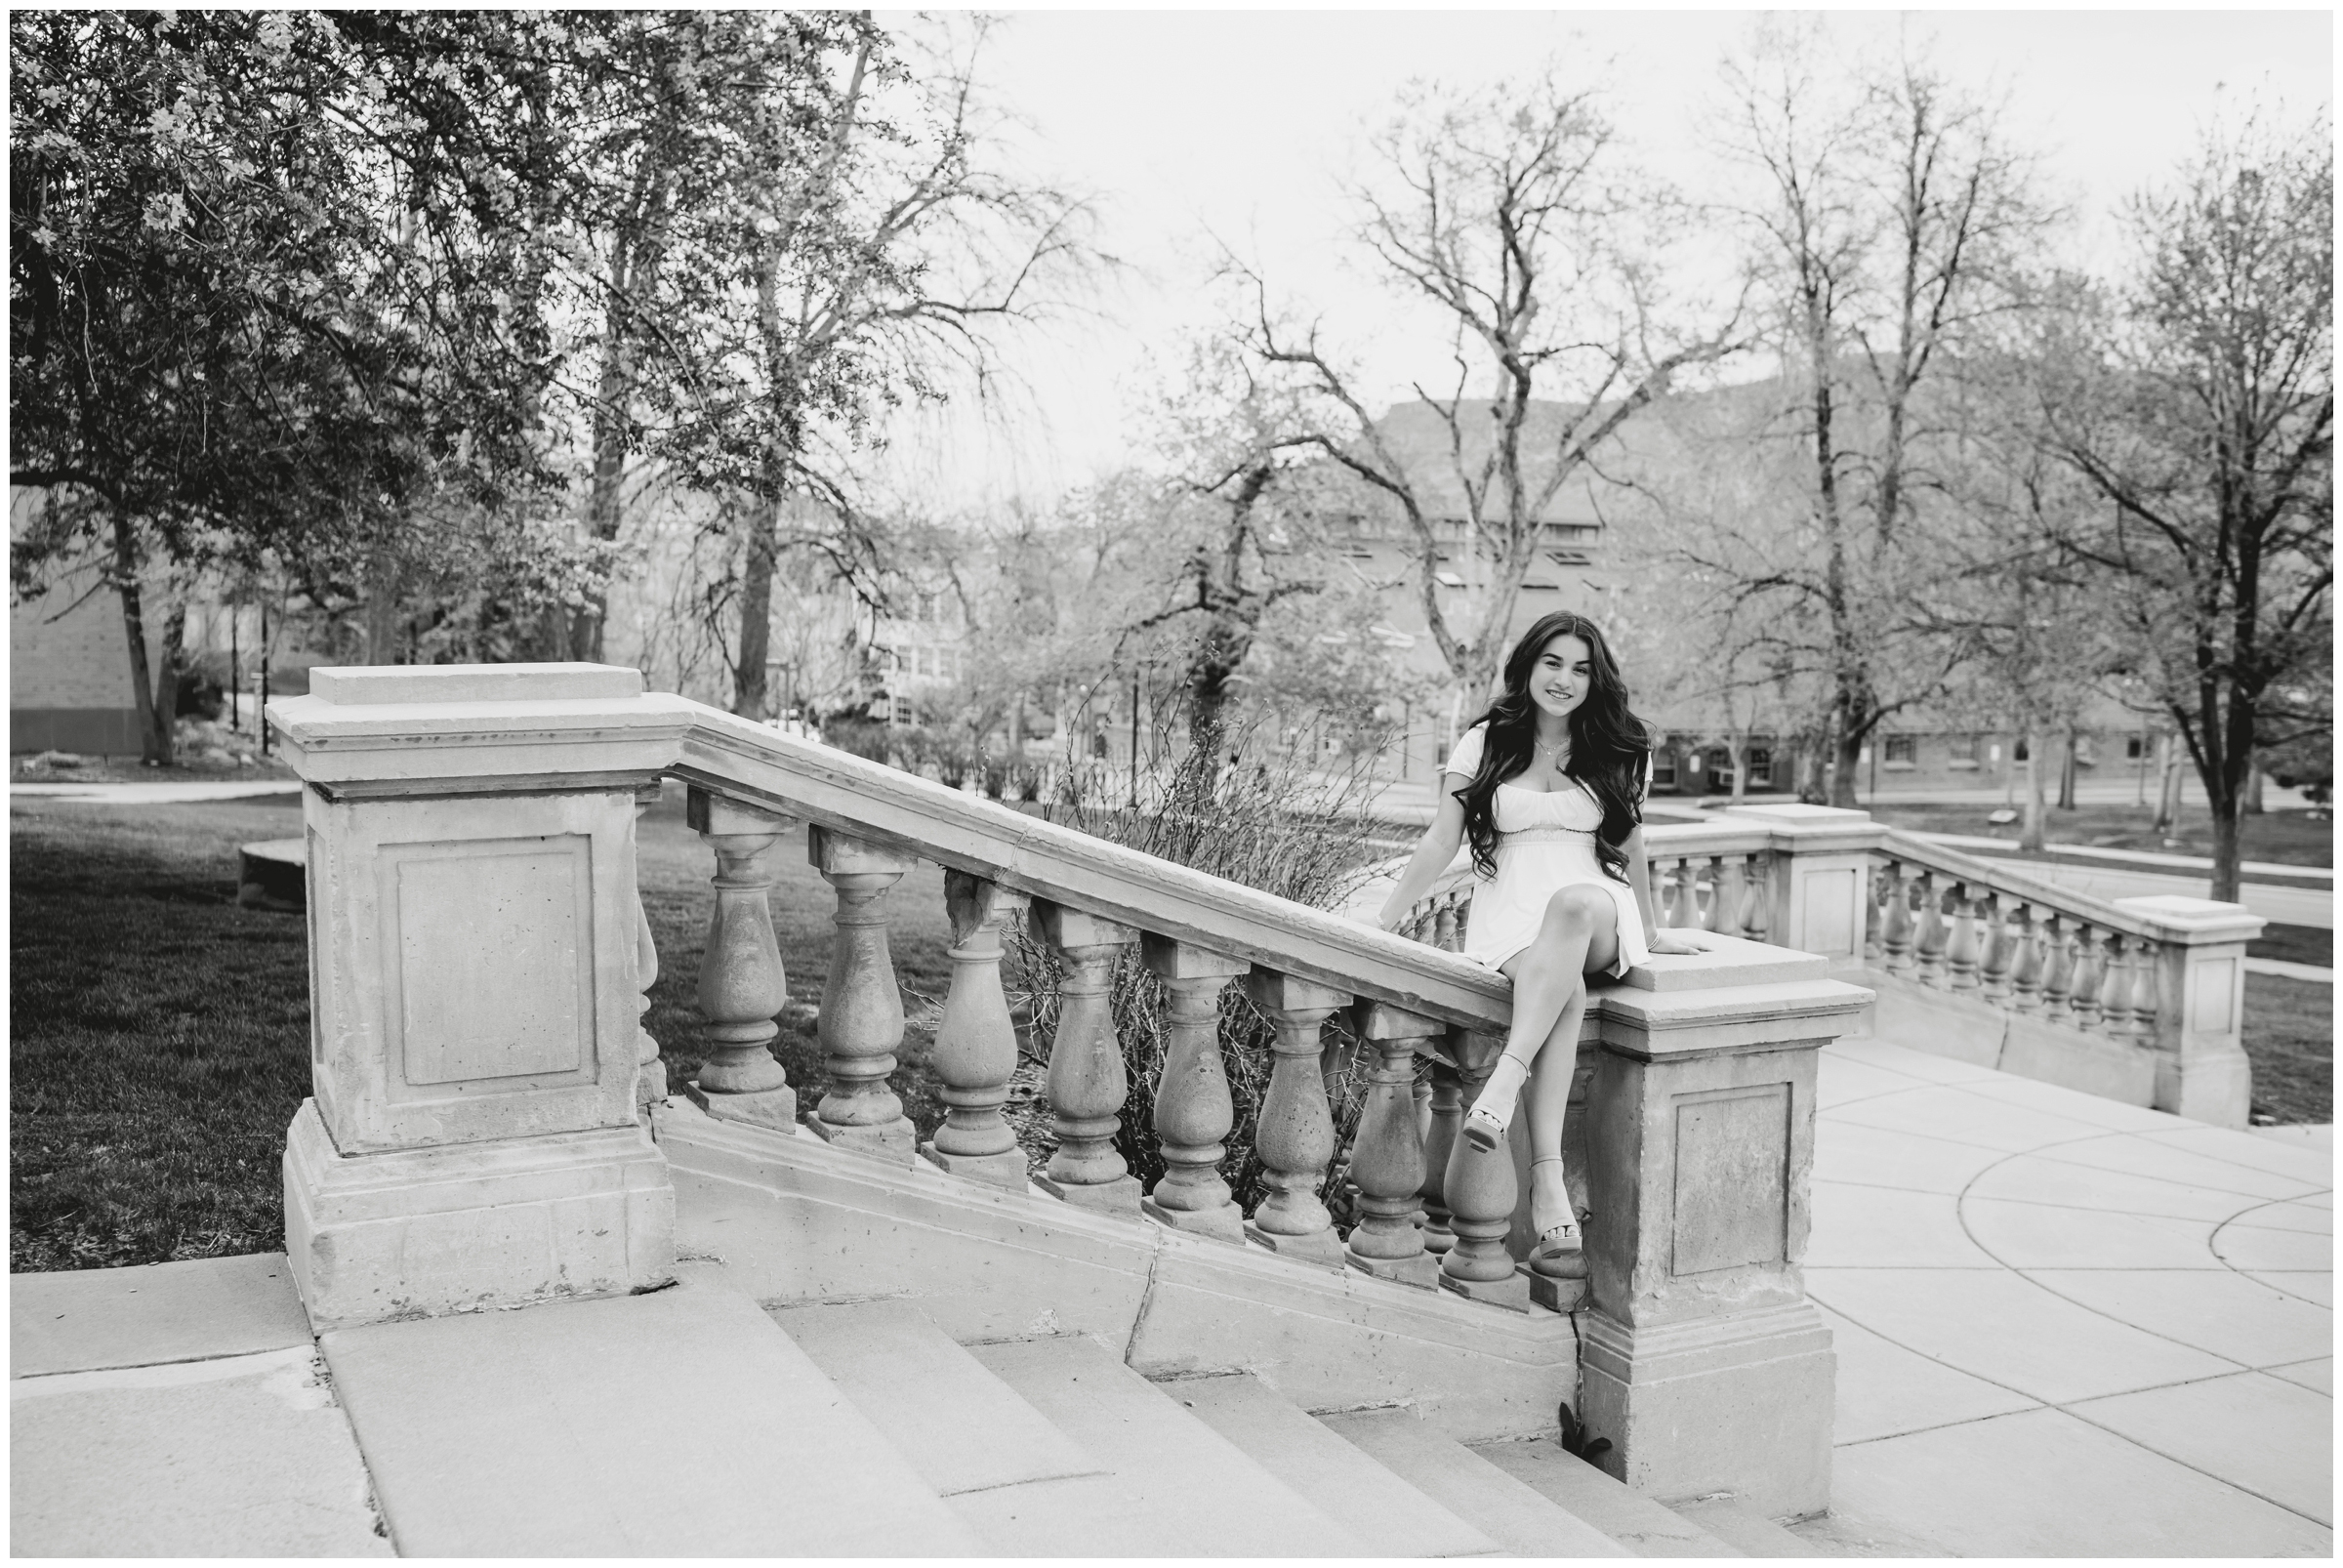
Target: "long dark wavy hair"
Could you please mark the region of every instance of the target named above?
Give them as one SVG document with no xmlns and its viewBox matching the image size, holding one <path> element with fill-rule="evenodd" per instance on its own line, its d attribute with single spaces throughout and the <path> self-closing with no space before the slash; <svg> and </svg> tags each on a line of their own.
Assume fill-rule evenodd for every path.
<svg viewBox="0 0 2343 1568">
<path fill-rule="evenodd" d="M 1503 693 L 1474 722 L 1487 724 L 1483 754 L 1476 774 L 1454 794 L 1460 800 L 1473 864 L 1483 877 L 1494 876 L 1498 835 L 1493 805 L 1498 784 L 1524 771 L 1534 761 L 1536 708 L 1528 689 L 1532 673 L 1544 647 L 1559 636 L 1583 639 L 1589 651 L 1589 685 L 1585 698 L 1570 716 L 1571 759 L 1566 773 L 1586 787 L 1603 809 L 1594 846 L 1600 865 L 1615 880 L 1627 881 L 1624 842 L 1640 823 L 1642 795 L 1650 746 L 1650 728 L 1628 709 L 1629 694 L 1606 640 L 1594 623 L 1574 612 L 1557 611 L 1538 619 L 1510 651 L 1503 667 Z"/>
</svg>

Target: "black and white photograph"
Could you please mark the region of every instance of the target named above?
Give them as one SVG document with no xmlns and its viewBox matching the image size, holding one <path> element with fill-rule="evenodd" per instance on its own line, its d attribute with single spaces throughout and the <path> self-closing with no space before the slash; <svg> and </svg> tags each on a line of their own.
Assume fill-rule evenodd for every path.
<svg viewBox="0 0 2343 1568">
<path fill-rule="evenodd" d="M 2255 1558 L 2332 1557 L 2334 15 L 2330 10 L 93 9 L 10 9 L 9 1552 L 20 1557 Z"/>
</svg>

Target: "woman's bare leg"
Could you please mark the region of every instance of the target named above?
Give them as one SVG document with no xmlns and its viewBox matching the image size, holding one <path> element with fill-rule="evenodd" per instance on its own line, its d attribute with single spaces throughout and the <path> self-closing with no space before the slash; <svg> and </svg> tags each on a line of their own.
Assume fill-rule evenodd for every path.
<svg viewBox="0 0 2343 1568">
<path fill-rule="evenodd" d="M 1579 1041 L 1585 1011 L 1586 994 L 1583 984 L 1563 1011 L 1534 1063 L 1526 1106 L 1531 1149 L 1531 1222 L 1541 1237 L 1561 1222 L 1576 1223 L 1576 1207 L 1566 1182 L 1562 1161 L 1562 1141 Z"/>
<path fill-rule="evenodd" d="M 1606 970 L 1617 960 L 1617 904 L 1599 888 L 1576 886 L 1560 889 L 1549 902 L 1538 938 L 1502 969 L 1514 982 L 1512 1013 L 1504 1051 L 1465 1121 L 1465 1135 L 1476 1147 L 1492 1149 L 1500 1141 L 1522 1085 L 1568 1010 L 1584 1006 L 1584 974 L 1588 969 Z M 1570 1037 L 1575 1054 L 1575 1027 Z"/>
</svg>

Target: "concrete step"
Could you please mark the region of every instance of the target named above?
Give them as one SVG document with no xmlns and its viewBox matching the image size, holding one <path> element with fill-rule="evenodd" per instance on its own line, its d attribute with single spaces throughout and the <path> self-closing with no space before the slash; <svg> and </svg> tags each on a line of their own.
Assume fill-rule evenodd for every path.
<svg viewBox="0 0 2343 1568">
<path fill-rule="evenodd" d="M 1293 1490 L 1192 1413 L 1088 1337 L 1066 1336 L 970 1345 L 969 1351 L 1110 1474 L 1106 1476 L 1037 1484 L 1016 1517 L 993 1528 L 1047 1529 L 1059 1493 L 1067 1506 L 1118 1508 L 1122 1525 L 1112 1532 L 1086 1532 L 1061 1549 L 1036 1550 L 1035 1555 L 1236 1556 L 1351 1556 L 1371 1554 L 1363 1540 Z M 975 1494 L 961 1501 L 972 1503 L 993 1494 Z"/>
<path fill-rule="evenodd" d="M 1117 1478 L 908 1300 L 877 1300 L 846 1304 L 769 1308 L 770 1315 L 893 1444 L 992 1553 L 1004 1556 L 1038 1557 L 1113 1554 L 1121 1543 L 1143 1542 L 1161 1518 Z"/>
<path fill-rule="evenodd" d="M 1494 1540 L 1372 1459 L 1250 1374 L 1242 1373 L 1160 1382 L 1157 1386 L 1323 1511 L 1342 1521 L 1379 1556 L 1437 1557 L 1494 1554 L 1501 1548 Z"/>
<path fill-rule="evenodd" d="M 1669 1502 L 1666 1506 L 1695 1525 L 1733 1546 L 1740 1554 L 1748 1557 L 1810 1557 L 1832 1554 L 1816 1542 L 1796 1534 L 1770 1518 L 1751 1504 L 1727 1495 Z"/>
<path fill-rule="evenodd" d="M 399 1552 L 431 1556 L 789 1555 L 974 1555 L 981 1542 L 807 1356 L 745 1294 L 693 1280 L 653 1294 L 377 1325 L 328 1333 L 320 1341 Z"/>
<path fill-rule="evenodd" d="M 1469 1445 L 1475 1454 L 1619 1543 L 1638 1557 L 1736 1557 L 1747 1554 L 1667 1506 L 1628 1487 L 1607 1473 L 1563 1450 L 1551 1437 L 1528 1441 L 1499 1441 Z"/>
<path fill-rule="evenodd" d="M 1628 1557 L 1636 1554 L 1605 1533 L 1421 1420 L 1413 1410 L 1391 1409 L 1319 1416 L 1324 1424 L 1452 1512 L 1470 1520 L 1511 1554 L 1536 1557 Z"/>
</svg>

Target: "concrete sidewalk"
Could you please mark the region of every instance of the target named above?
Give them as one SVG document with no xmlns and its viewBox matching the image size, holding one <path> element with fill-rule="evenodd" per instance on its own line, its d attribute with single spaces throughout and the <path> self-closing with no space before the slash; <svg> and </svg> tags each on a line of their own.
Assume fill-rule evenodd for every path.
<svg viewBox="0 0 2343 1568">
<path fill-rule="evenodd" d="M 139 783 L 96 781 L 47 784 L 11 783 L 11 796 L 90 804 L 138 805 L 204 803 L 237 799 L 299 794 L 302 786 L 300 779 L 279 777 L 217 782 L 176 782 Z"/>
<path fill-rule="evenodd" d="M 1808 1288 L 1835 1331 L 1839 1375 L 1831 1537 L 1918 1538 L 1956 1555 L 2328 1555 L 2332 1549 L 2331 1152 L 2208 1126 L 1876 1042 L 1853 1041 L 1823 1051 Z"/>
</svg>

